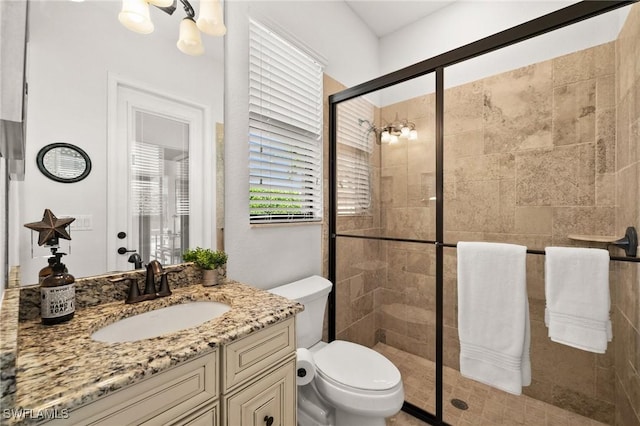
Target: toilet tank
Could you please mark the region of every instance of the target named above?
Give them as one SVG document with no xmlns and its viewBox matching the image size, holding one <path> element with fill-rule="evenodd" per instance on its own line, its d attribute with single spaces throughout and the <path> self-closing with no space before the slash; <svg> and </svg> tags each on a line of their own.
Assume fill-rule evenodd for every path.
<svg viewBox="0 0 640 426">
<path fill-rule="evenodd" d="M 322 336 L 325 309 L 327 302 L 327 297 L 332 287 L 332 283 L 326 279 L 319 276 L 315 275 L 310 277 L 267 290 L 270 292 L 298 302 L 304 305 L 305 309 L 296 315 L 296 331 L 297 347 L 302 348 L 309 348 L 321 340 Z"/>
</svg>

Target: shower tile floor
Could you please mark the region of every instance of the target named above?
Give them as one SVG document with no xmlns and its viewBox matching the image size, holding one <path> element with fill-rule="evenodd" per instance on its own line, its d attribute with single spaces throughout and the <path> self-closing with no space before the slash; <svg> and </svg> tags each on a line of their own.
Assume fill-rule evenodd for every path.
<svg viewBox="0 0 640 426">
<path fill-rule="evenodd" d="M 574 426 L 595 426 L 604 424 L 529 397 L 524 395 L 516 396 L 493 388 L 472 380 L 463 378 L 458 371 L 444 366 L 443 373 L 444 378 L 443 397 L 445 422 L 454 426 L 480 425 L 484 426 L 505 425 Z M 405 400 L 432 413 L 435 413 L 435 363 L 379 342 L 373 349 L 388 357 L 398 368 L 402 375 L 405 392 Z M 387 426 L 425 426 L 425 423 L 401 411 L 394 417 L 387 419 Z M 468 410 L 459 410 L 449 403 L 453 397 L 465 401 L 468 405 Z"/>
</svg>

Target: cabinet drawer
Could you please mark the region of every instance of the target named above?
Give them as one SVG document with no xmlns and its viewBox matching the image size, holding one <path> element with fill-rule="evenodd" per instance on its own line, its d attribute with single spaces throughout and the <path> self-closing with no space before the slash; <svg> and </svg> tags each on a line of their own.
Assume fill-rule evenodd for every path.
<svg viewBox="0 0 640 426">
<path fill-rule="evenodd" d="M 128 387 L 71 412 L 68 420 L 51 422 L 50 424 L 57 425 L 71 424 L 76 425 L 138 425 L 148 421 L 155 424 L 163 424 L 185 412 L 195 408 L 213 399 L 218 397 L 218 351 L 214 352 L 180 365 L 160 374 Z"/>
<path fill-rule="evenodd" d="M 163 424 L 174 426 L 219 426 L 219 411 L 217 402 L 213 404 L 208 404 L 204 407 L 171 423 L 165 423 Z M 149 423 L 149 426 L 155 426 L 160 425 L 152 419 Z"/>
<path fill-rule="evenodd" d="M 296 351 L 294 316 L 282 322 L 259 331 L 223 347 L 222 364 L 223 394 L 244 381 L 279 362 Z"/>
<path fill-rule="evenodd" d="M 224 426 L 264 426 L 268 425 L 277 426 L 296 426 L 296 399 L 295 358 L 291 357 L 288 362 L 250 385 L 228 396 L 223 396 L 224 406 Z"/>
</svg>

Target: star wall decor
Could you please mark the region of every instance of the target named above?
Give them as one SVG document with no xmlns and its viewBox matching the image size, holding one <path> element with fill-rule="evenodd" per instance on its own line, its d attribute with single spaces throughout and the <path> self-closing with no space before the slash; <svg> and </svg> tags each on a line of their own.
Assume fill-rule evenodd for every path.
<svg viewBox="0 0 640 426">
<path fill-rule="evenodd" d="M 23 226 L 38 232 L 39 232 L 38 246 L 39 244 L 41 246 L 55 239 L 54 246 L 59 238 L 71 240 L 69 233 L 65 230 L 66 226 L 73 222 L 76 218 L 66 218 L 58 219 L 49 209 L 45 209 L 42 220 L 39 222 L 28 223 Z"/>
</svg>

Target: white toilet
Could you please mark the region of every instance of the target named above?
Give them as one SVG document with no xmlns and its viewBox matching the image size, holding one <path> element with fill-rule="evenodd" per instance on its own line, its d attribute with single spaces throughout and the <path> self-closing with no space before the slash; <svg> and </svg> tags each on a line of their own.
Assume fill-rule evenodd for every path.
<svg viewBox="0 0 640 426">
<path fill-rule="evenodd" d="M 328 344 L 321 341 L 325 308 L 328 295 L 332 286 L 331 282 L 319 276 L 313 276 L 292 283 L 271 289 L 270 292 L 297 301 L 305 306 L 305 310 L 296 316 L 296 335 L 298 348 L 306 348 L 312 353 L 316 371 L 315 377 L 309 384 L 298 387 L 298 425 L 306 426 L 385 426 L 385 418 L 393 415 L 400 411 L 404 400 L 404 392 L 400 372 L 387 358 L 372 349 L 351 342 L 336 340 Z"/>
</svg>

